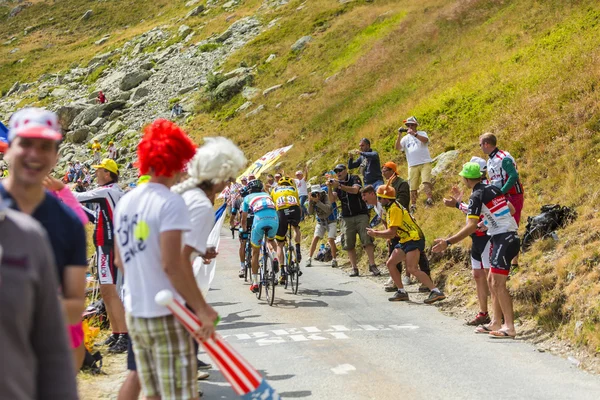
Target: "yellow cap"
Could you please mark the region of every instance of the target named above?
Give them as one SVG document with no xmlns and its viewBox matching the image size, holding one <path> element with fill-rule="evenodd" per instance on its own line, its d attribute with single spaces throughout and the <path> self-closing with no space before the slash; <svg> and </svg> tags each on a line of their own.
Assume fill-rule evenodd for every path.
<svg viewBox="0 0 600 400">
<path fill-rule="evenodd" d="M 113 160 L 105 157 L 99 165 L 92 165 L 92 168 L 96 169 L 101 168 L 113 173 L 118 174 L 118 167 L 117 163 Z"/>
</svg>

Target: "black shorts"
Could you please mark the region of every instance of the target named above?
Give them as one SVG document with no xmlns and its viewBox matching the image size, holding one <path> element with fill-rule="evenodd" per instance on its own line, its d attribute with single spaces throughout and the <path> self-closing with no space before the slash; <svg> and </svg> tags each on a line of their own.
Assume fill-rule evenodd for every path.
<svg viewBox="0 0 600 400">
<path fill-rule="evenodd" d="M 130 371 L 137 371 L 137 367 L 136 365 L 134 352 L 132 346 L 132 342 L 131 337 L 128 343 L 127 356 L 127 369 Z"/>
<path fill-rule="evenodd" d="M 482 260 L 482 254 L 486 251 L 486 247 L 490 239 L 490 236 L 487 235 L 483 236 L 472 236 L 472 240 L 471 257 L 475 260 L 481 262 Z"/>
<path fill-rule="evenodd" d="M 498 234 L 491 237 L 492 245 L 493 247 L 491 261 L 491 272 L 497 274 L 508 275 L 510 271 L 511 261 L 514 257 L 518 255 L 520 248 L 520 240 L 516 232 L 507 232 L 509 233 Z"/>
<path fill-rule="evenodd" d="M 298 226 L 302 216 L 302 212 L 300 207 L 296 205 L 288 208 L 277 211 L 278 215 L 279 221 L 278 229 L 275 237 L 277 241 L 284 242 L 288 229 L 288 224 L 290 224 L 294 227 Z"/>
<path fill-rule="evenodd" d="M 116 284 L 117 280 L 117 274 L 118 270 L 114 263 L 114 245 L 106 245 L 104 246 L 98 246 L 96 249 L 96 258 L 97 274 L 98 280 L 100 284 Z"/>
<path fill-rule="evenodd" d="M 425 239 L 421 239 L 416 241 L 414 240 L 408 241 L 403 243 L 399 243 L 394 247 L 400 249 L 405 253 L 408 253 L 415 250 L 420 250 L 418 251 L 423 252 L 425 247 Z"/>
</svg>

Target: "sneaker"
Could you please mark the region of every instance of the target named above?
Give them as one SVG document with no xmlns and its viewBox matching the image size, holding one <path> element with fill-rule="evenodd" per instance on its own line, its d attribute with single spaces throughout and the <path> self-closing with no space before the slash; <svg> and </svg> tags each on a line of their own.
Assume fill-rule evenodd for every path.
<svg viewBox="0 0 600 400">
<path fill-rule="evenodd" d="M 209 373 L 202 371 L 198 371 L 197 380 L 204 380 L 210 377 Z"/>
<path fill-rule="evenodd" d="M 212 365 L 204 362 L 200 360 L 197 360 L 197 369 L 200 370 L 204 370 L 211 369 L 212 367 Z"/>
<path fill-rule="evenodd" d="M 409 208 L 409 212 L 410 214 L 414 214 L 415 213 L 417 208 L 416 205 L 412 204 L 411 204 Z"/>
<path fill-rule="evenodd" d="M 439 292 L 431 291 L 430 294 L 427 299 L 424 300 L 424 303 L 427 304 L 431 304 L 438 301 L 445 299 L 445 295 L 441 291 Z"/>
<path fill-rule="evenodd" d="M 238 275 L 240 279 L 241 278 L 244 278 L 245 273 L 245 269 L 243 268 L 241 268 Z"/>
<path fill-rule="evenodd" d="M 114 354 L 119 354 L 127 352 L 129 344 L 129 340 L 130 340 L 128 335 L 120 335 L 119 339 L 118 340 L 113 346 L 109 348 L 108 352 Z"/>
<path fill-rule="evenodd" d="M 427 198 L 426 202 L 426 206 L 430 207 L 433 206 L 433 202 L 434 203 L 432 198 Z"/>
<path fill-rule="evenodd" d="M 489 316 L 489 313 L 485 313 L 479 312 L 473 320 L 467 322 L 466 324 L 469 326 L 477 326 L 481 325 L 488 324 L 492 321 L 491 320 Z"/>
<path fill-rule="evenodd" d="M 387 299 L 390 301 L 407 301 L 409 300 L 409 296 L 408 293 L 404 292 L 396 291 L 396 293 L 391 297 Z"/>
<path fill-rule="evenodd" d="M 390 279 L 384 286 L 384 290 L 387 292 L 393 292 L 397 291 L 397 287 L 391 279 L 390 277 Z"/>
<path fill-rule="evenodd" d="M 331 265 L 332 268 L 336 268 L 338 267 L 338 263 L 337 260 L 333 259 L 335 260 L 332 260 Z"/>
<path fill-rule="evenodd" d="M 422 293 L 426 293 L 430 291 L 428 287 L 426 285 L 422 284 L 421 284 L 418 289 L 418 292 Z"/>
<path fill-rule="evenodd" d="M 253 293 L 258 293 L 259 287 L 257 284 L 252 284 L 250 287 L 250 291 Z"/>
<path fill-rule="evenodd" d="M 403 276 L 402 279 L 402 281 L 403 285 L 408 286 L 413 284 L 412 280 L 407 276 Z"/>
<path fill-rule="evenodd" d="M 312 265 L 312 258 L 309 258 L 306 263 L 305 267 L 311 267 Z"/>
<path fill-rule="evenodd" d="M 279 263 L 277 259 L 274 259 L 272 264 L 274 273 L 278 274 L 277 273 L 279 272 Z"/>
<path fill-rule="evenodd" d="M 372 276 L 380 276 L 381 274 L 380 270 L 378 269 L 376 265 L 370 265 L 369 268 L 370 272 L 374 275 Z"/>
<path fill-rule="evenodd" d="M 283 275 L 282 274 L 279 278 L 278 283 L 282 285 L 285 285 L 286 281 L 286 277 Z"/>
<path fill-rule="evenodd" d="M 348 275 L 351 277 L 358 277 L 359 275 L 359 270 L 356 268 L 354 268 L 352 272 Z"/>
<path fill-rule="evenodd" d="M 118 334 L 111 334 L 105 341 L 100 343 L 96 343 L 96 346 L 112 346 L 117 343 L 118 340 L 120 335 Z"/>
</svg>

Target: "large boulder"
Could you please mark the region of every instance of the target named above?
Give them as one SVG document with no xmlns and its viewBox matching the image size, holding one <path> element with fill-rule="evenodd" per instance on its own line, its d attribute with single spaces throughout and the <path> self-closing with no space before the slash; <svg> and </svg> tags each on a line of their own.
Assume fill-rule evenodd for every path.
<svg viewBox="0 0 600 400">
<path fill-rule="evenodd" d="M 71 126 L 76 128 L 88 125 L 92 123 L 95 119 L 103 117 L 103 105 L 96 105 L 89 107 L 84 110 L 76 116 L 72 122 Z"/>
<path fill-rule="evenodd" d="M 459 150 L 451 150 L 446 152 L 442 153 L 433 159 L 432 162 L 435 162 L 436 164 L 431 173 L 435 177 L 447 171 L 452 164 L 455 159 L 459 156 Z"/>
<path fill-rule="evenodd" d="M 84 111 L 86 107 L 82 105 L 76 104 L 72 104 L 70 105 L 62 106 L 55 112 L 58 116 L 59 122 L 63 129 L 68 130 L 76 117 L 83 111 Z"/>
<path fill-rule="evenodd" d="M 120 132 L 125 130 L 127 127 L 124 123 L 119 120 L 114 120 L 107 125 L 106 130 L 109 136 L 113 136 Z"/>
<path fill-rule="evenodd" d="M 189 11 L 185 18 L 187 19 L 188 18 L 193 17 L 198 15 L 205 10 L 205 6 L 204 5 L 200 5 Z"/>
<path fill-rule="evenodd" d="M 131 72 L 126 74 L 122 79 L 119 85 L 120 91 L 127 91 L 133 89 L 146 80 L 153 74 L 148 71 L 137 71 Z"/>
<path fill-rule="evenodd" d="M 104 104 L 102 105 L 103 111 L 103 117 L 109 116 L 113 110 L 121 110 L 125 108 L 127 103 L 126 101 L 122 100 L 116 100 Z"/>
<path fill-rule="evenodd" d="M 308 43 L 312 41 L 312 37 L 310 36 L 304 36 L 296 41 L 291 47 L 292 52 L 299 52 L 305 48 Z"/>
<path fill-rule="evenodd" d="M 144 87 L 138 87 L 138 88 L 134 90 L 132 95 L 131 97 L 131 101 L 134 102 L 141 99 L 142 98 L 146 97 L 150 93 L 149 89 L 148 89 Z"/>
<path fill-rule="evenodd" d="M 85 128 L 81 128 L 74 131 L 67 133 L 66 138 L 67 141 L 78 144 L 83 143 L 85 142 L 89 134 L 89 129 Z"/>
<path fill-rule="evenodd" d="M 215 99 L 222 101 L 226 101 L 230 99 L 237 94 L 243 90 L 244 86 L 251 84 L 253 80 L 253 76 L 249 74 L 231 78 L 221 83 L 215 90 L 213 94 Z"/>
</svg>

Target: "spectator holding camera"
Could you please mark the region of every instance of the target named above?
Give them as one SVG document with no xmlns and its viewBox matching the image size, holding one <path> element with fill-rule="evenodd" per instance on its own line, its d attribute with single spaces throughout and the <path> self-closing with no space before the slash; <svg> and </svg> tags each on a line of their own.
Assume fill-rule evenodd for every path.
<svg viewBox="0 0 600 400">
<path fill-rule="evenodd" d="M 432 161 L 428 147 L 429 139 L 426 132 L 417 130 L 418 122 L 414 115 L 404 121 L 406 128 L 399 128 L 395 148 L 404 152 L 408 163 L 409 179 L 411 201 L 410 210 L 411 213 L 415 213 L 419 187 L 422 182 L 424 187 L 424 191 L 427 197 L 426 204 L 429 206 L 433 205 L 431 177 Z M 403 132 L 407 134 L 402 136 Z"/>
<path fill-rule="evenodd" d="M 319 184 L 311 186 L 311 190 L 309 198 L 308 215 L 316 215 L 317 222 L 315 227 L 314 236 L 312 241 L 306 266 L 310 268 L 312 259 L 318 243 L 327 233 L 332 256 L 332 262 L 331 266 L 334 268 L 338 266 L 336 258 L 337 250 L 335 242 L 337 227 L 337 214 L 335 204 L 330 202 L 328 195 Z"/>
<path fill-rule="evenodd" d="M 338 179 L 328 179 L 328 194 L 330 203 L 335 203 L 339 198 L 341 206 L 342 233 L 345 237 L 344 248 L 348 253 L 349 258 L 352 269 L 350 276 L 354 277 L 359 275 L 357 263 L 357 257 L 355 248 L 357 235 L 359 236 L 362 244 L 368 257 L 369 265 L 369 269 L 374 276 L 379 276 L 381 273 L 375 264 L 374 253 L 374 247 L 372 238 L 367 235 L 367 229 L 369 225 L 369 210 L 366 204 L 361 197 L 360 191 L 362 183 L 359 177 L 355 175 L 350 175 L 345 164 L 339 164 L 333 169 Z"/>
<path fill-rule="evenodd" d="M 371 149 L 370 139 L 364 138 L 359 141 L 359 149 L 350 151 L 350 157 L 348 161 L 348 168 L 351 169 L 359 168 L 364 163 L 364 167 L 363 176 L 365 185 L 372 185 L 375 189 L 379 186 L 383 184 L 383 177 L 381 173 L 380 159 L 377 151 Z M 359 156 L 355 161 L 354 156 Z"/>
</svg>

